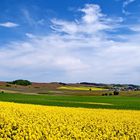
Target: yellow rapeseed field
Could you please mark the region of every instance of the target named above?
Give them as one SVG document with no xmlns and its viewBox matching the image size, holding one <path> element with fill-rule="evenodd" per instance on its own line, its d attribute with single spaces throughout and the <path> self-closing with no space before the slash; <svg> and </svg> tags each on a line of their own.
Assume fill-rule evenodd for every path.
<svg viewBox="0 0 140 140">
<path fill-rule="evenodd" d="M 58 89 L 69 90 L 78 90 L 89 91 L 90 89 L 94 91 L 99 91 L 108 90 L 108 89 L 97 87 L 86 87 L 82 86 L 78 87 L 70 86 L 60 86 L 62 87 L 58 87 Z"/>
<path fill-rule="evenodd" d="M 54 107 L 34 105 L 18 104 L 14 103 L 0 102 L 0 140 L 140 140 L 140 111 L 113 110 L 101 109 L 90 109 L 76 108 Z"/>
</svg>

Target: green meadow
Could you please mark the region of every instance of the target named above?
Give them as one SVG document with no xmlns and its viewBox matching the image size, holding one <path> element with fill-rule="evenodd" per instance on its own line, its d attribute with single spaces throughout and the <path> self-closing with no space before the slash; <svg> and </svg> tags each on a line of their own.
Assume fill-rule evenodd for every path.
<svg viewBox="0 0 140 140">
<path fill-rule="evenodd" d="M 134 97 L 116 96 L 71 96 L 61 96 L 51 95 L 53 96 L 47 95 L 31 95 L 23 94 L 5 93 L 0 93 L 0 101 L 13 102 L 18 103 L 35 104 L 39 105 L 56 106 L 75 107 L 91 108 L 95 108 L 112 109 L 119 109 L 136 110 L 140 110 L 140 98 L 138 97 Z"/>
</svg>

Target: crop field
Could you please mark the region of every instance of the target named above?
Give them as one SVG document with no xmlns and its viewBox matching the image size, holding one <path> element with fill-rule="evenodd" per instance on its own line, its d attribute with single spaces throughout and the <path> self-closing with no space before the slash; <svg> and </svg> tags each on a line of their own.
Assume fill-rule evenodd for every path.
<svg viewBox="0 0 140 140">
<path fill-rule="evenodd" d="M 65 96 L 45 95 L 31 95 L 23 94 L 5 93 L 0 93 L 0 101 L 12 102 L 30 104 L 34 104 L 52 106 L 56 106 L 71 107 L 75 107 L 92 108 L 96 108 L 111 109 L 115 109 L 140 110 L 140 99 L 139 97 L 135 97 L 115 96 Z"/>
<path fill-rule="evenodd" d="M 90 139 L 95 140 L 102 140 L 100 139 L 109 140 L 140 140 L 140 111 L 124 110 L 119 110 L 97 109 L 71 108 L 59 107 L 54 107 L 35 105 L 29 105 L 13 103 L 4 102 L 0 102 L 0 139 L 3 140 L 61 140 L 86 140 Z"/>
<path fill-rule="evenodd" d="M 60 86 L 62 87 L 58 87 L 58 89 L 69 90 L 81 90 L 86 91 L 91 90 L 95 91 L 102 90 L 100 91 L 104 90 L 108 90 L 107 89 L 96 87 L 90 87 L 82 86 L 78 87 L 70 86 Z"/>
</svg>

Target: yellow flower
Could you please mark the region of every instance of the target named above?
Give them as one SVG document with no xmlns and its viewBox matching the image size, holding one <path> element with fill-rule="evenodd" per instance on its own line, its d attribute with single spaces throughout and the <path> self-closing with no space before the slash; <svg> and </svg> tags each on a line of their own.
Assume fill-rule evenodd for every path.
<svg viewBox="0 0 140 140">
<path fill-rule="evenodd" d="M 17 140 L 74 140 L 72 139 L 79 140 L 109 140 L 107 139 L 114 140 L 130 140 L 128 139 L 136 140 L 140 140 L 140 111 L 124 110 L 118 110 L 96 109 L 73 108 L 57 107 L 52 107 L 35 105 L 17 104 L 16 103 L 0 102 L 0 140 L 6 140 L 10 139 Z"/>
</svg>

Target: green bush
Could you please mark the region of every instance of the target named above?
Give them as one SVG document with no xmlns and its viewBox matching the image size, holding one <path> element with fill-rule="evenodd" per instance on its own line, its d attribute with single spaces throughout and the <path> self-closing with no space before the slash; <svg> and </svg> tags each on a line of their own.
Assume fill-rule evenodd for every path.
<svg viewBox="0 0 140 140">
<path fill-rule="evenodd" d="M 26 80 L 18 79 L 20 80 L 16 80 L 9 83 L 19 85 L 27 86 L 32 84 L 30 81 Z"/>
<path fill-rule="evenodd" d="M 119 95 L 119 91 L 117 90 L 115 90 L 114 93 L 114 95 Z"/>
</svg>

